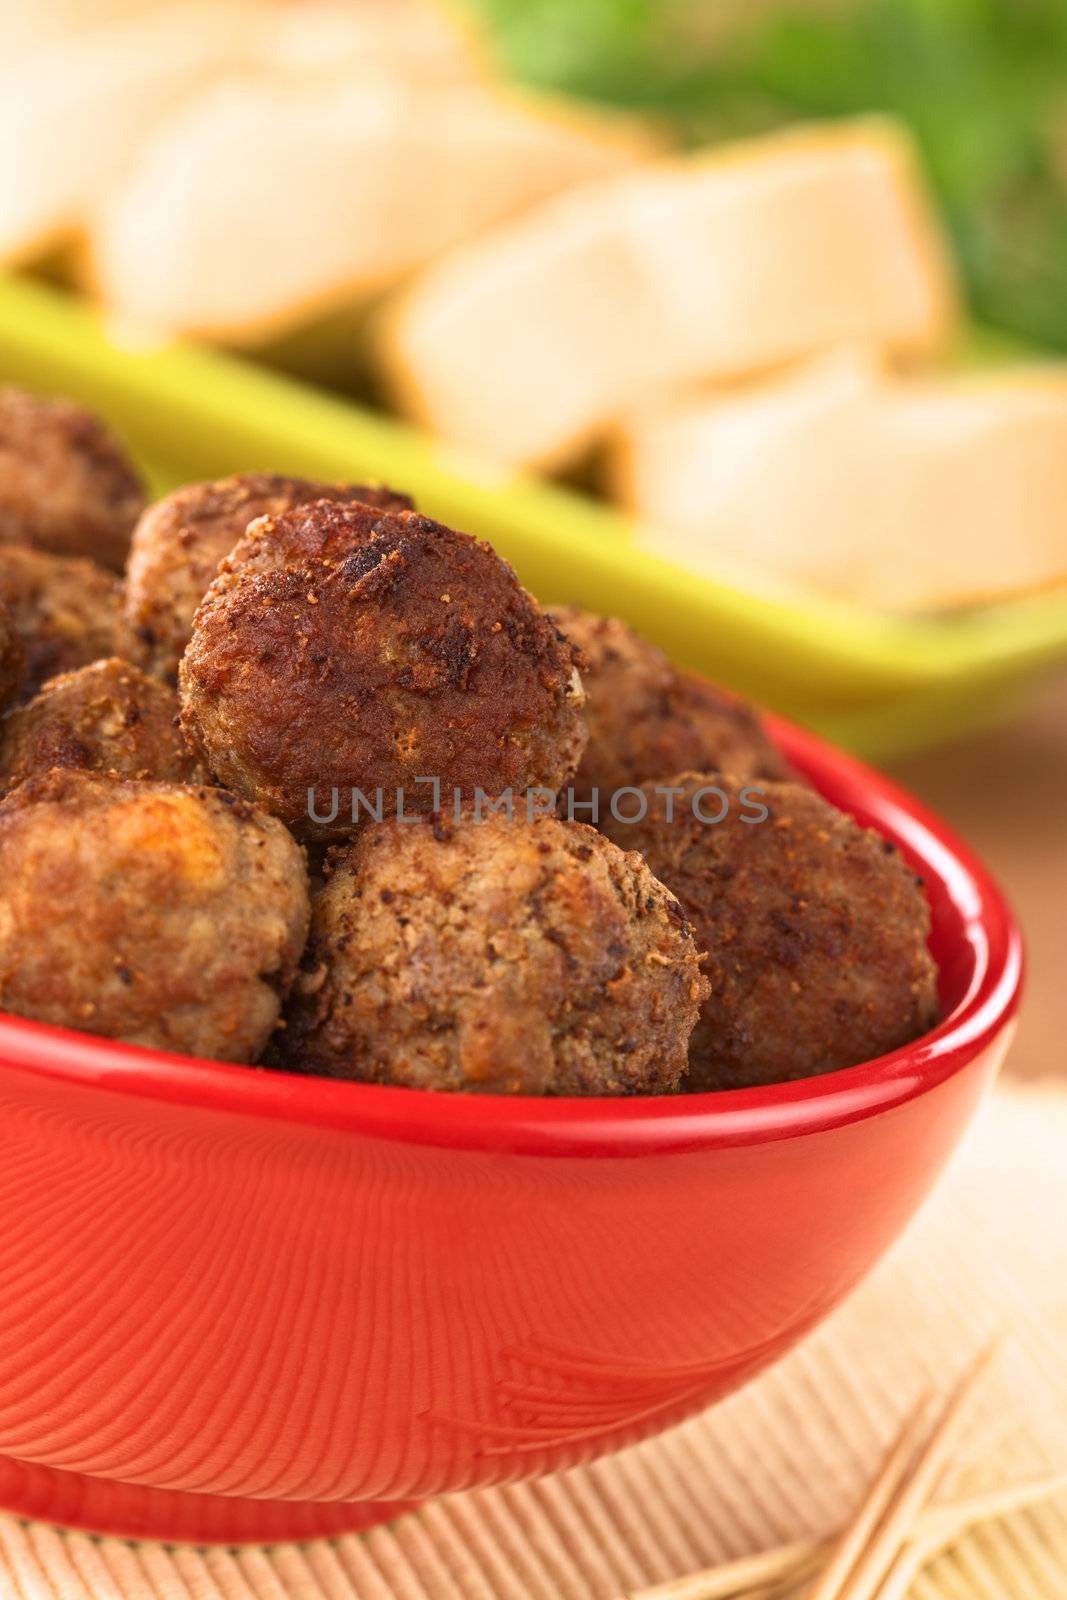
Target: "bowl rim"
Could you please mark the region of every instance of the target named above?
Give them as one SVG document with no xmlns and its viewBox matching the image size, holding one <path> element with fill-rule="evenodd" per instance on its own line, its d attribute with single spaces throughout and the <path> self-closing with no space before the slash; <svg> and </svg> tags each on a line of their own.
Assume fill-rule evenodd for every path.
<svg viewBox="0 0 1067 1600">
<path fill-rule="evenodd" d="M 821 1132 L 890 1110 L 929 1091 L 963 1069 L 992 1043 L 1018 1012 L 1024 975 L 1023 937 L 1011 908 L 987 869 L 947 824 L 893 782 L 805 729 L 768 713 L 767 729 L 790 763 L 860 821 L 892 837 L 915 866 L 936 880 L 960 921 L 973 965 L 965 990 L 934 1029 L 901 1049 L 852 1067 L 816 1077 L 755 1088 L 665 1096 L 558 1098 L 468 1095 L 331 1080 L 214 1062 L 124 1044 L 0 1013 L 0 1070 L 23 1070 L 49 1080 L 192 1108 L 419 1145 L 531 1155 L 624 1157 L 733 1147 Z"/>
</svg>

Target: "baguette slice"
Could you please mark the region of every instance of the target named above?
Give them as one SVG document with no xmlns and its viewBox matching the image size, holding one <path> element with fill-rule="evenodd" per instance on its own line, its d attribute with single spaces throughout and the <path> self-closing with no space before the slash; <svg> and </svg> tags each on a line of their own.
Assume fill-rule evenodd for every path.
<svg viewBox="0 0 1067 1600">
<path fill-rule="evenodd" d="M 204 0 L 168 8 L 67 36 L 0 65 L 0 264 L 34 256 L 80 232 L 100 196 L 116 181 L 151 128 L 185 95 L 239 57 L 255 8 L 238 0 Z"/>
<path fill-rule="evenodd" d="M 379 348 L 385 374 L 403 408 L 443 437 L 515 466 L 556 466 L 574 457 L 651 388 L 696 379 L 729 379 L 803 356 L 847 339 L 874 341 L 900 352 L 927 352 L 940 346 L 953 326 L 956 302 L 952 273 L 908 143 L 890 124 L 867 120 L 787 131 L 686 160 L 675 160 L 556 200 L 446 259 L 424 275 L 385 321 Z"/>
<path fill-rule="evenodd" d="M 241 343 L 280 333 L 309 317 L 370 296 L 440 251 L 568 186 L 622 170 L 660 148 L 659 136 L 629 117 L 559 110 L 556 104 L 473 86 L 421 86 L 382 82 L 311 86 L 260 78 L 228 82 L 190 103 L 161 130 L 118 193 L 101 212 L 92 242 L 94 285 L 117 318 L 138 330 L 197 333 Z"/>
<path fill-rule="evenodd" d="M 741 570 L 875 610 L 923 613 L 988 602 L 1067 580 L 1067 366 L 921 379 L 900 376 L 872 354 L 842 352 L 745 392 L 666 401 L 627 420 L 615 456 L 616 489 L 644 523 L 643 542 L 656 552 L 704 574 L 734 577 Z"/>
</svg>

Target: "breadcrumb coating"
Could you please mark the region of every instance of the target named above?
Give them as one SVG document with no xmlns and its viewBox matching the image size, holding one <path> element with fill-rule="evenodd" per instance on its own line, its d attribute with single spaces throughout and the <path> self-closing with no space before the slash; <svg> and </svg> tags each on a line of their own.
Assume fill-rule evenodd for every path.
<svg viewBox="0 0 1067 1600">
<path fill-rule="evenodd" d="M 0 802 L 0 1011 L 139 1045 L 224 1061 L 256 1062 L 275 1027 L 305 942 L 310 911 L 303 853 L 279 823 L 247 803 L 218 790 L 132 781 L 111 775 L 59 770 L 27 781 Z"/>
<path fill-rule="evenodd" d="M 0 603 L 6 606 L 20 640 L 24 656 L 21 695 L 33 695 L 48 679 L 106 657 L 135 658 L 135 647 L 124 622 L 121 580 L 87 559 L 58 557 L 26 546 L 0 543 Z"/>
<path fill-rule="evenodd" d="M 679 671 L 662 651 L 617 619 L 595 615 L 572 607 L 552 607 L 551 617 L 581 653 L 589 740 L 573 784 L 577 798 L 586 802 L 597 789 L 603 809 L 616 791 L 675 774 L 683 768 L 727 771 L 739 777 L 786 778 L 788 767 L 764 731 L 758 711 L 749 702 L 697 676 Z"/>
<path fill-rule="evenodd" d="M 0 723 L 0 790 L 59 767 L 118 773 L 125 777 L 198 784 L 206 777 L 179 729 L 177 692 L 122 659 L 109 658 L 48 681 L 35 698 Z"/>
<path fill-rule="evenodd" d="M 200 609 L 180 673 L 183 728 L 217 780 L 278 815 L 303 840 L 347 838 L 353 830 L 351 797 L 357 790 L 392 813 L 400 790 L 406 810 L 430 811 L 441 796 L 486 794 L 560 788 L 575 770 L 584 745 L 583 696 L 572 649 L 490 546 L 413 512 L 375 514 L 365 506 L 321 503 L 279 518 L 259 519 L 223 564 Z M 336 815 L 329 816 L 334 790 L 339 800 Z"/>
<path fill-rule="evenodd" d="M 114 571 L 123 570 L 132 532 L 145 503 L 143 483 L 122 447 L 95 415 L 68 401 L 45 399 L 12 388 L 0 390 L 0 543 L 24 543 L 58 555 L 87 557 Z"/>
<path fill-rule="evenodd" d="M 688 1041 L 706 985 L 700 974 L 697 949 L 680 907 L 637 856 L 618 849 L 592 828 L 546 816 L 530 821 L 493 812 L 477 820 L 469 814 L 370 825 L 338 860 L 315 902 L 309 947 L 277 1047 L 277 1059 L 291 1069 L 425 1089 L 528 1095 L 618 1095 L 671 1092 L 685 1071 Z"/>
<path fill-rule="evenodd" d="M 276 516 L 306 503 L 327 499 L 363 502 L 382 509 L 410 509 L 410 499 L 391 490 L 369 485 L 332 485 L 272 474 L 243 474 L 219 480 L 192 484 L 178 489 L 144 511 L 134 531 L 127 572 L 126 614 L 131 628 L 140 640 L 148 670 L 169 681 L 176 681 L 179 663 L 191 635 L 194 616 L 224 557 L 228 556 L 253 520 L 263 515 Z"/>
<path fill-rule="evenodd" d="M 686 1088 L 695 1090 L 738 1088 L 808 1077 L 856 1065 L 905 1045 L 931 1028 L 938 1019 L 937 972 L 927 944 L 931 920 L 922 887 L 889 840 L 857 824 L 803 785 L 689 772 L 672 779 L 673 800 L 645 785 L 649 813 L 643 822 L 607 825 L 609 835 L 626 848 L 640 850 L 654 873 L 676 894 L 694 928 L 711 986 L 692 1040 Z"/>
</svg>

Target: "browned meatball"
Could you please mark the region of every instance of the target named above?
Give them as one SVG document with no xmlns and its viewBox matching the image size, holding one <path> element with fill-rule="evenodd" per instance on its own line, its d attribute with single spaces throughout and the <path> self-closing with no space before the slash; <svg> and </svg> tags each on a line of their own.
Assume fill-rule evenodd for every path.
<svg viewBox="0 0 1067 1600">
<path fill-rule="evenodd" d="M 277 1047 L 281 1064 L 316 1073 L 419 1088 L 541 1095 L 617 1095 L 674 1090 L 685 1068 L 687 1043 L 705 987 L 692 937 L 678 906 L 636 855 L 624 853 L 591 828 L 545 816 L 528 821 L 524 814 L 432 818 L 370 825 L 338 861 L 314 905 L 310 946 Z"/>
<path fill-rule="evenodd" d="M 279 823 L 222 791 L 134 781 L 77 771 L 56 771 L 23 784 L 0 803 L 0 1010 L 130 1043 L 231 1062 L 255 1062 L 276 1024 L 306 938 L 309 909 L 303 853 Z"/>
<path fill-rule="evenodd" d="M 183 487 L 147 509 L 134 531 L 127 573 L 127 618 L 143 645 L 147 667 L 160 676 L 174 680 L 191 633 L 195 611 L 217 571 L 221 560 L 230 553 L 252 520 L 264 515 L 275 516 L 303 504 L 322 499 L 365 502 L 380 509 L 405 509 L 411 506 L 409 498 L 384 488 L 367 485 L 329 485 L 276 475 L 247 474 Z"/>
<path fill-rule="evenodd" d="M 224 785 L 265 805 L 304 839 L 349 837 L 353 830 L 353 802 L 364 820 L 363 800 L 391 815 L 401 790 L 405 810 L 433 810 L 439 796 L 447 807 L 457 789 L 464 797 L 561 786 L 573 772 L 585 741 L 581 687 L 572 650 L 490 546 L 411 512 L 371 514 L 365 506 L 324 503 L 255 524 L 226 561 L 197 614 L 193 637 L 181 664 L 182 724 L 209 768 Z"/>
<path fill-rule="evenodd" d="M 747 785 L 730 777 L 685 773 L 671 781 L 680 792 L 668 798 L 646 785 L 647 818 L 628 826 L 612 821 L 607 830 L 623 846 L 642 851 L 652 870 L 677 896 L 694 927 L 712 987 L 692 1039 L 688 1090 L 737 1088 L 807 1077 L 851 1066 L 902 1046 L 934 1026 L 938 1015 L 936 968 L 927 946 L 930 918 L 922 887 L 888 840 L 858 825 L 799 783 L 756 782 Z"/>
<path fill-rule="evenodd" d="M 178 700 L 175 691 L 119 658 L 110 658 L 50 680 L 30 703 L 17 710 L 0 725 L 0 790 L 55 768 L 78 768 L 102 772 L 113 771 L 124 776 L 192 784 L 204 782 L 205 776 L 178 727 Z"/>
<path fill-rule="evenodd" d="M 14 700 L 22 679 L 24 661 L 22 643 L 16 631 L 13 618 L 6 605 L 0 602 L 0 714 Z"/>
<path fill-rule="evenodd" d="M 739 777 L 786 778 L 788 767 L 763 730 L 758 712 L 750 703 L 696 676 L 678 671 L 661 651 L 617 619 L 599 616 L 569 606 L 551 609 L 552 618 L 582 654 L 582 680 L 587 694 L 586 717 L 590 738 L 573 784 L 576 800 L 588 801 L 596 789 L 602 816 L 616 791 L 675 774 L 685 768 L 728 771 Z"/>
<path fill-rule="evenodd" d="M 122 448 L 95 416 L 70 402 L 44 399 L 13 389 L 0 390 L 0 541 L 27 544 L 64 556 L 86 556 L 107 567 L 121 571 L 129 547 L 132 530 L 144 504 L 143 485 Z"/>
<path fill-rule="evenodd" d="M 0 602 L 8 608 L 25 654 L 22 693 L 31 694 L 52 677 L 108 656 L 128 657 L 132 647 L 122 614 L 122 588 L 120 580 L 88 560 L 62 558 L 23 546 L 0 544 Z"/>
</svg>

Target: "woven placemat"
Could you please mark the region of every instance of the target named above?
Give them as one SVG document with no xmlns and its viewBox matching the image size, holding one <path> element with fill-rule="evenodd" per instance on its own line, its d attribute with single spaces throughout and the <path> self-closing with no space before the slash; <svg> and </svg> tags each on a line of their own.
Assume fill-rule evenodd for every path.
<svg viewBox="0 0 1067 1600">
<path fill-rule="evenodd" d="M 943 1389 L 982 1340 L 1006 1330 L 1008 1338 L 982 1390 L 947 1486 L 955 1496 L 1067 1466 L 1067 1091 L 1040 1086 L 1002 1089 L 989 1102 L 946 1178 L 902 1242 L 844 1307 L 786 1360 L 740 1394 L 658 1439 L 547 1481 L 446 1498 L 366 1536 L 266 1548 L 202 1550 L 99 1539 L 0 1517 L 0 1596 L 19 1600 L 533 1600 L 610 1600 L 722 1560 L 835 1528 L 860 1497 L 915 1396 L 931 1383 Z M 912 1589 L 918 1600 L 1063 1600 L 1067 1593 L 1067 1496 L 975 1529 L 927 1568 Z"/>
</svg>

